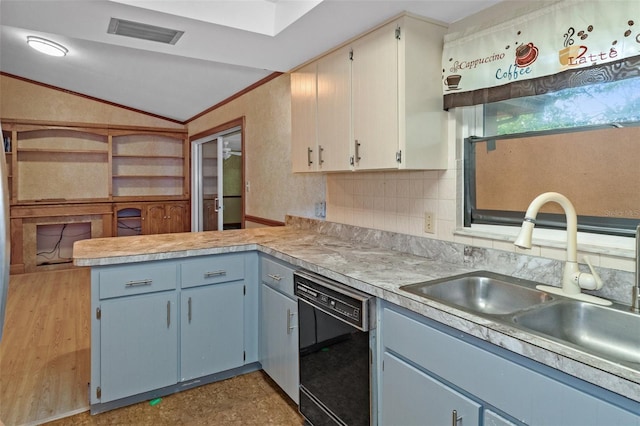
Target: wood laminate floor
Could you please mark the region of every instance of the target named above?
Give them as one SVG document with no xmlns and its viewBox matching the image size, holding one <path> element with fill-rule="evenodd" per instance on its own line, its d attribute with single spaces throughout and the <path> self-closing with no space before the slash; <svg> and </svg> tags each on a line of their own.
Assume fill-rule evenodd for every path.
<svg viewBox="0 0 640 426">
<path fill-rule="evenodd" d="M 88 383 L 90 379 L 90 277 L 88 268 L 71 270 L 14 275 L 10 279 L 4 334 L 0 347 L 0 423 L 8 426 L 41 424 L 62 425 L 269 425 L 298 426 L 304 424 L 297 408 L 263 372 L 259 371 L 164 397 L 159 404 L 152 406 L 147 402 L 92 416 L 88 412 Z"/>
<path fill-rule="evenodd" d="M 71 413 L 78 413 L 88 409 L 88 385 L 90 374 L 90 277 L 88 268 L 78 270 L 43 272 L 14 275 L 10 277 L 3 337 L 0 346 L 0 419 L 7 425 L 37 424 L 48 419 L 53 419 Z"/>
</svg>

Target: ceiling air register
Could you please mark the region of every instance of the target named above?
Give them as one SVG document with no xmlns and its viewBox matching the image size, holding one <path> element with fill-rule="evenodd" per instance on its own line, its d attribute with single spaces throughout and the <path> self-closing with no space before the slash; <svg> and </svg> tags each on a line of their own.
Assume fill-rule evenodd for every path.
<svg viewBox="0 0 640 426">
<path fill-rule="evenodd" d="M 108 28 L 107 33 L 125 36 L 135 38 L 175 45 L 180 38 L 185 32 L 172 29 L 131 21 L 115 18 L 111 18 Z"/>
</svg>

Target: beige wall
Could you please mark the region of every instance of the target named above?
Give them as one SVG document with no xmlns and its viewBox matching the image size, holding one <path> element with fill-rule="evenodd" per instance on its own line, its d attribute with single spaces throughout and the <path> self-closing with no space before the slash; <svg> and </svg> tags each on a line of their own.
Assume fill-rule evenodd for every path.
<svg viewBox="0 0 640 426">
<path fill-rule="evenodd" d="M 240 117 L 245 116 L 244 143 L 246 181 L 249 185 L 249 192 L 245 192 L 245 213 L 249 215 L 283 222 L 286 214 L 313 217 L 315 212 L 314 203 L 325 200 L 325 177 L 320 175 L 296 174 L 291 173 L 291 120 L 290 97 L 290 74 L 284 74 L 263 85 L 208 113 L 188 124 L 189 134 L 194 135 L 213 128 Z"/>
<path fill-rule="evenodd" d="M 72 122 L 77 123 L 89 123 L 184 129 L 183 125 L 144 114 L 135 112 L 128 109 L 97 101 L 7 76 L 0 75 L 0 118 L 7 119 Z"/>
</svg>

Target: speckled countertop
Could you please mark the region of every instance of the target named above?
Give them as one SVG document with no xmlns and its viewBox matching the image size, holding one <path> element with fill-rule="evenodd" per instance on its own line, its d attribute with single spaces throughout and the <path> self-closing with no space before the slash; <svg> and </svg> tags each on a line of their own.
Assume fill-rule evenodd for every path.
<svg viewBox="0 0 640 426">
<path fill-rule="evenodd" d="M 399 289 L 403 285 L 442 278 L 475 270 L 460 264 L 431 260 L 427 258 L 356 241 L 347 234 L 340 238 L 309 230 L 287 226 L 281 227 L 210 232 L 168 234 L 126 237 L 89 239 L 75 242 L 73 253 L 75 266 L 98 266 L 167 259 L 173 259 L 212 254 L 258 250 L 304 269 L 313 271 L 403 307 L 584 380 L 640 402 L 640 371 L 605 359 L 590 355 L 550 340 L 535 336 L 505 323 L 493 321 L 440 303 L 413 295 Z"/>
</svg>

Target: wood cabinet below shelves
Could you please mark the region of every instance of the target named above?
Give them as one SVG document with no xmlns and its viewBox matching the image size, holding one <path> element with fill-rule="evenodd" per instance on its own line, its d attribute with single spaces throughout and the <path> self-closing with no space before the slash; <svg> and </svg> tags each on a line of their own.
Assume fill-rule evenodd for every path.
<svg viewBox="0 0 640 426">
<path fill-rule="evenodd" d="M 173 202 L 171 203 L 151 203 L 147 204 L 143 207 L 142 226 L 142 234 L 154 234 L 169 233 L 184 232 L 188 231 L 188 206 L 186 202 Z"/>
<path fill-rule="evenodd" d="M 188 201 L 177 201 L 175 202 L 122 203 L 115 204 L 114 209 L 114 223 L 115 236 L 142 235 L 183 232 L 188 232 L 190 229 L 189 212 L 189 206 Z"/>
</svg>

